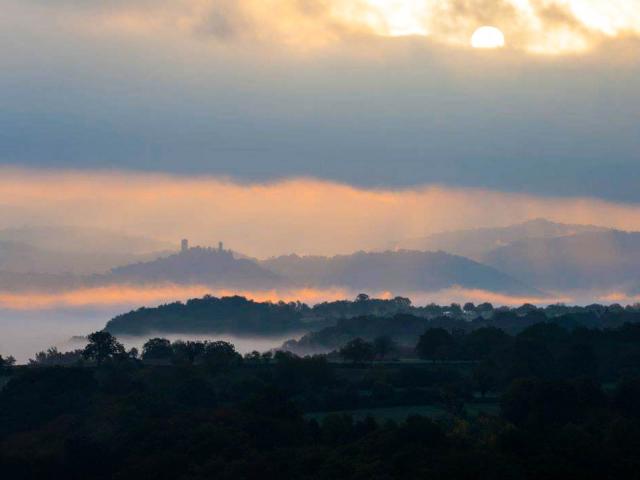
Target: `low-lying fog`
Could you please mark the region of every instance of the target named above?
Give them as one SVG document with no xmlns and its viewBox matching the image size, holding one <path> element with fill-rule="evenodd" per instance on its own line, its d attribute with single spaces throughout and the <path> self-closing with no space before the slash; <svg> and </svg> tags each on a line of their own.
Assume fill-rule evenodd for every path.
<svg viewBox="0 0 640 480">
<path fill-rule="evenodd" d="M 310 305 L 324 301 L 354 298 L 357 292 L 335 289 L 320 290 L 308 289 L 281 292 L 277 291 L 236 292 L 228 291 L 209 291 L 202 287 L 184 287 L 166 286 L 162 288 L 120 288 L 115 291 L 100 289 L 95 291 L 52 295 L 44 300 L 37 295 L 27 293 L 14 295 L 10 298 L 0 295 L 0 356 L 12 355 L 21 363 L 25 363 L 38 352 L 54 346 L 62 352 L 83 347 L 87 343 L 82 340 L 70 341 L 75 336 L 83 336 L 103 328 L 110 319 L 117 315 L 143 305 L 154 306 L 177 300 L 183 301 L 209 293 L 219 296 L 240 294 L 257 301 L 300 300 Z M 617 294 L 597 292 L 575 292 L 570 296 L 553 295 L 548 298 L 529 298 L 513 297 L 480 290 L 469 290 L 456 287 L 436 292 L 413 292 L 401 293 L 413 300 L 414 305 L 425 305 L 432 302 L 445 305 L 454 302 L 463 304 L 467 301 L 478 303 L 488 301 L 496 305 L 518 306 L 527 303 L 542 305 L 557 303 L 584 305 L 595 302 L 606 304 L 615 303 L 637 303 L 640 298 Z M 234 344 L 239 352 L 243 354 L 255 350 L 262 352 L 281 345 L 293 336 L 278 338 L 239 338 L 227 335 L 204 336 L 200 335 L 156 335 L 172 339 L 226 340 Z M 136 347 L 139 351 L 148 337 L 130 337 L 118 339 L 128 348 Z M 389 292 L 371 292 L 374 298 L 392 298 L 396 294 Z"/>
<path fill-rule="evenodd" d="M 91 310 L 68 310 L 26 311 L 0 310 L 0 355 L 6 356 L 13 355 L 19 364 L 27 363 L 30 358 L 34 358 L 36 353 L 54 346 L 61 351 L 67 351 L 85 347 L 86 342 L 81 339 L 73 339 L 74 336 L 84 336 L 105 327 L 106 322 L 121 311 Z M 293 336 L 260 338 L 236 337 L 229 335 L 164 335 L 156 335 L 173 340 L 223 340 L 233 343 L 238 351 L 243 354 L 256 350 L 262 352 L 281 346 L 284 341 Z M 141 337 L 123 337 L 118 339 L 128 348 L 135 347 L 141 352 L 142 346 L 152 335 Z"/>
</svg>

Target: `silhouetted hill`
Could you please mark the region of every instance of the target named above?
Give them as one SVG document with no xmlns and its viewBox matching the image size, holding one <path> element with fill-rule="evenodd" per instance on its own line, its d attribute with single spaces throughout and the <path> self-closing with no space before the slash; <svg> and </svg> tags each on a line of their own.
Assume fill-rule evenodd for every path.
<svg viewBox="0 0 640 480">
<path fill-rule="evenodd" d="M 166 257 L 159 258 L 153 261 L 124 266 L 114 269 L 108 279 L 112 282 L 124 282 L 147 283 L 169 282 L 183 284 L 199 284 L 225 287 L 248 288 L 270 288 L 284 284 L 284 279 L 278 275 L 267 270 L 252 260 L 236 258 L 231 251 L 197 247 Z"/>
<path fill-rule="evenodd" d="M 539 293 L 511 277 L 493 268 L 462 257 L 440 252 L 399 251 L 395 252 L 369 253 L 361 252 L 350 255 L 343 255 L 332 257 L 304 257 L 293 255 L 274 258 L 262 262 L 263 266 L 287 278 L 297 285 L 322 287 L 337 286 L 362 291 L 388 290 L 404 292 L 421 292 L 436 291 L 456 286 L 510 294 L 534 294 Z"/>
<path fill-rule="evenodd" d="M 556 238 L 522 240 L 507 246 L 496 249 L 487 255 L 487 263 L 523 281 L 542 289 L 591 289 L 608 290 L 621 289 L 628 292 L 637 290 L 640 285 L 640 233 L 629 233 L 617 231 L 605 231 L 603 232 L 590 232 Z"/>
<path fill-rule="evenodd" d="M 116 335 L 143 335 L 153 333 L 221 333 L 243 335 L 264 335 L 290 333 L 304 330 L 301 320 L 303 310 L 309 308 L 301 304 L 293 303 L 287 304 L 283 303 L 255 302 L 239 296 L 219 298 L 207 296 L 200 299 L 192 299 L 185 303 L 178 302 L 154 308 L 142 308 L 116 317 L 107 323 L 105 330 Z"/>
<path fill-rule="evenodd" d="M 480 329 L 498 329 L 511 334 L 517 334 L 535 325 L 551 325 L 570 331 L 581 328 L 596 329 L 613 329 L 640 322 L 640 311 L 634 308 L 619 309 L 593 305 L 589 307 L 567 307 L 567 310 L 557 315 L 552 306 L 545 308 L 501 308 L 490 313 L 486 318 L 474 312 L 475 318 L 452 315 L 428 316 L 423 308 L 410 309 L 407 313 L 386 316 L 366 315 L 348 318 L 339 318 L 335 324 L 307 333 L 298 340 L 288 340 L 283 344 L 282 349 L 303 355 L 325 353 L 338 349 L 357 337 L 370 341 L 380 337 L 388 337 L 400 345 L 413 346 L 427 329 L 439 328 L 456 333 L 461 337 Z M 479 342 L 480 348 L 486 348 L 488 339 L 483 339 Z"/>
<path fill-rule="evenodd" d="M 589 232 L 603 232 L 609 229 L 588 225 L 576 225 L 556 223 L 543 219 L 537 219 L 505 227 L 472 229 L 440 233 L 425 237 L 400 241 L 393 247 L 432 251 L 440 250 L 470 258 L 482 262 L 488 253 L 497 248 L 516 242 L 528 239 L 551 238 L 560 237 Z"/>
</svg>

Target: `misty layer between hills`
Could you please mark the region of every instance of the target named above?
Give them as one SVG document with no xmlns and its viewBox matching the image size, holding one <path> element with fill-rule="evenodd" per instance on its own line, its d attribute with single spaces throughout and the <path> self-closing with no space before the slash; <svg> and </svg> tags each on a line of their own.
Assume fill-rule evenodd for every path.
<svg viewBox="0 0 640 480">
<path fill-rule="evenodd" d="M 224 248 L 187 248 L 177 254 L 171 245 L 156 240 L 81 229 L 29 228 L 0 231 L 0 291 L 13 293 L 44 292 L 53 294 L 84 289 L 97 289 L 115 286 L 126 287 L 163 285 L 192 286 L 238 292 L 336 288 L 350 292 L 387 293 L 391 296 L 459 289 L 519 297 L 560 298 L 561 293 L 578 291 L 597 292 L 599 296 L 636 295 L 640 289 L 637 273 L 640 263 L 640 233 L 632 233 L 586 225 L 564 225 L 540 219 L 502 228 L 490 228 L 442 233 L 423 238 L 399 241 L 375 251 L 329 257 L 288 255 L 258 260 Z"/>
</svg>

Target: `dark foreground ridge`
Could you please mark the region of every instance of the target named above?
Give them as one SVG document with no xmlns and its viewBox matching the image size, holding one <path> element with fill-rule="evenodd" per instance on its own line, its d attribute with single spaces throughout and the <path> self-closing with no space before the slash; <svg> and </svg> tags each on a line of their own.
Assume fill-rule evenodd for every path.
<svg viewBox="0 0 640 480">
<path fill-rule="evenodd" d="M 115 335 L 147 336 L 154 334 L 225 334 L 255 336 L 277 336 L 318 332 L 313 338 L 306 338 L 305 343 L 334 348 L 340 346 L 339 340 L 346 336 L 366 336 L 387 335 L 413 343 L 426 328 L 435 326 L 466 331 L 486 326 L 493 326 L 512 332 L 517 332 L 535 323 L 548 321 L 572 328 L 580 326 L 595 328 L 616 327 L 628 322 L 640 322 L 640 309 L 636 306 L 604 305 L 576 306 L 552 305 L 543 308 L 528 304 L 516 308 L 496 307 L 489 303 L 475 305 L 471 303 L 464 304 L 414 306 L 409 298 L 375 299 L 361 293 L 353 302 L 347 300 L 321 303 L 312 307 L 300 302 L 256 302 L 240 296 L 218 298 L 211 296 L 190 300 L 185 303 L 177 302 L 153 308 L 142 308 L 116 317 L 107 323 L 105 330 Z"/>
<path fill-rule="evenodd" d="M 626 323 L 616 328 L 593 328 L 543 321 L 513 333 L 488 325 L 469 331 L 439 327 L 425 329 L 414 345 L 400 345 L 389 337 L 353 338 L 328 355 L 300 357 L 288 352 L 254 352 L 241 356 L 229 342 L 208 342 L 149 340 L 140 352 L 125 349 L 108 331 L 91 334 L 84 350 L 63 354 L 54 349 L 39 353 L 29 366 L 16 367 L 11 360 L 0 357 L 0 472 L 9 479 L 119 479 L 142 478 L 198 480 L 211 478 L 228 479 L 446 479 L 637 478 L 640 454 L 640 323 Z M 599 317 L 634 314 L 630 311 L 605 311 Z"/>
</svg>

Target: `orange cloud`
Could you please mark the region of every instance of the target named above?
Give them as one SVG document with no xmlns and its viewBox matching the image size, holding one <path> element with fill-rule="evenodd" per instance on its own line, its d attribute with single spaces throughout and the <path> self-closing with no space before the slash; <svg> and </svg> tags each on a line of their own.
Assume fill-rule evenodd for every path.
<svg viewBox="0 0 640 480">
<path fill-rule="evenodd" d="M 207 40 L 214 39 L 221 43 L 238 42 L 284 45 L 297 50 L 315 49 L 363 36 L 391 37 L 413 35 L 427 38 L 438 43 L 468 47 L 471 34 L 481 25 L 495 25 L 505 32 L 508 45 L 517 50 L 547 54 L 572 53 L 590 50 L 607 39 L 640 34 L 640 7 L 635 0 L 307 0 L 159 0 L 152 2 L 141 0 L 115 3 L 86 0 L 81 8 L 77 2 L 55 2 L 45 8 L 48 15 L 57 13 L 81 29 L 116 31 L 156 37 L 193 37 Z M 44 3 L 35 3 L 42 10 Z"/>
<path fill-rule="evenodd" d="M 311 305 L 329 301 L 352 299 L 360 292 L 342 288 L 328 288 L 324 289 L 304 288 L 260 290 L 251 291 L 247 290 L 219 289 L 198 285 L 185 285 L 162 284 L 141 286 L 115 285 L 92 288 L 81 288 L 58 293 L 24 292 L 16 293 L 0 292 L 0 308 L 4 309 L 29 311 L 62 308 L 120 308 L 124 310 L 144 306 L 152 306 L 211 295 L 218 297 L 238 295 L 260 302 L 297 301 Z M 409 297 L 415 305 L 425 305 L 431 303 L 443 304 L 472 302 L 476 303 L 489 302 L 499 305 L 517 306 L 526 303 L 543 305 L 561 302 L 570 304 L 574 299 L 568 296 L 530 297 L 511 296 L 478 289 L 453 288 L 432 292 L 369 292 L 372 297 L 389 299 L 399 295 Z M 621 296 L 602 296 L 600 300 L 608 303 L 621 301 Z"/>
<path fill-rule="evenodd" d="M 183 286 L 168 284 L 163 285 L 131 286 L 116 285 L 93 288 L 84 288 L 55 293 L 29 292 L 12 293 L 0 292 L 0 308 L 15 310 L 24 310 L 28 311 L 61 308 L 100 308 L 107 307 L 136 308 L 140 306 L 152 306 L 211 295 L 219 297 L 238 295 L 260 302 L 295 301 L 311 304 L 355 297 L 354 293 L 339 289 L 318 290 L 306 288 L 287 290 L 275 290 L 249 291 L 225 289 L 213 289 L 209 287 L 197 285 Z"/>
<path fill-rule="evenodd" d="M 254 256 L 264 257 L 286 253 L 332 254 L 384 248 L 399 240 L 419 237 L 443 231 L 490 226 L 502 226 L 541 217 L 557 222 L 600 225 L 627 230 L 640 230 L 640 205 L 620 204 L 592 198 L 558 198 L 499 192 L 482 189 L 427 186 L 398 190 L 366 189 L 312 179 L 292 179 L 269 183 L 240 183 L 217 177 L 193 177 L 119 172 L 67 172 L 0 168 L 0 194 L 3 210 L 0 227 L 30 224 L 60 224 L 103 228 L 150 236 L 177 244 L 180 238 L 189 237 L 192 244 L 211 245 L 222 239 L 231 249 Z"/>
</svg>

